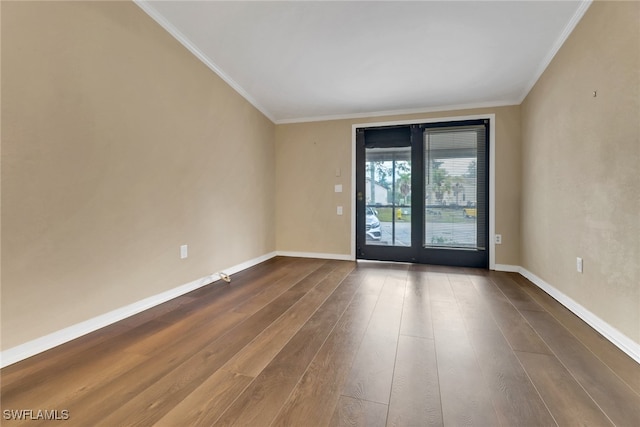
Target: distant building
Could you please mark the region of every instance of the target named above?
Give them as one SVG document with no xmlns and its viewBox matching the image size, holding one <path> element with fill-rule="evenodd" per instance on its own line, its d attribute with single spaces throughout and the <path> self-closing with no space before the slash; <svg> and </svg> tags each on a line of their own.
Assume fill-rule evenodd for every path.
<svg viewBox="0 0 640 427">
<path fill-rule="evenodd" d="M 388 190 L 384 187 L 374 182 L 372 183 L 370 179 L 366 177 L 366 203 L 372 205 L 379 204 L 383 204 L 383 205 L 388 203 Z"/>
<path fill-rule="evenodd" d="M 426 188 L 425 202 L 427 206 L 434 206 L 438 205 L 451 206 L 475 206 L 477 201 L 477 186 L 474 178 L 458 178 L 449 191 L 445 191 L 440 202 L 437 197 L 433 188 Z M 456 188 L 456 182 L 458 185 Z"/>
</svg>

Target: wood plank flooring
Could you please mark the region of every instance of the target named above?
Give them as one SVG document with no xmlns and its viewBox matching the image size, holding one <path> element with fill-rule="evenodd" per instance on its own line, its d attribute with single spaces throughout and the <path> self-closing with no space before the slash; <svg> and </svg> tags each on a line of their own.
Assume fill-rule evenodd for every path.
<svg viewBox="0 0 640 427">
<path fill-rule="evenodd" d="M 537 287 L 518 274 L 422 265 L 334 261 L 278 257 L 235 275 L 231 284 L 216 282 L 157 307 L 6 368 L 0 371 L 2 426 L 44 424 L 48 421 L 6 419 L 12 411 L 29 410 L 68 411 L 69 420 L 49 422 L 67 426 L 438 426 L 553 426 L 594 425 L 640 426 L 640 366 Z"/>
</svg>

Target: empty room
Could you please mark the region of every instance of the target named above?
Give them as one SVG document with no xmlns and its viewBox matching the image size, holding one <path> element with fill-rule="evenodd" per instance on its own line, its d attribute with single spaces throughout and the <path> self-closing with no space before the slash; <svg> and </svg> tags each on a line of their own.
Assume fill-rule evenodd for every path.
<svg viewBox="0 0 640 427">
<path fill-rule="evenodd" d="M 0 399 L 1 425 L 138 426 L 640 426 L 640 1 L 0 1 Z"/>
</svg>

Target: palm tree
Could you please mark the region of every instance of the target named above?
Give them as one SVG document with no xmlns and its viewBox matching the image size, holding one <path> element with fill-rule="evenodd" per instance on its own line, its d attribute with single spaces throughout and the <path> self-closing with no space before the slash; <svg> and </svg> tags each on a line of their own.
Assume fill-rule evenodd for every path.
<svg viewBox="0 0 640 427">
<path fill-rule="evenodd" d="M 435 194 L 436 199 L 441 206 L 443 203 L 444 194 L 451 191 L 451 179 L 448 174 L 447 170 L 440 168 L 443 162 L 434 160 L 432 162 L 432 187 Z"/>
<path fill-rule="evenodd" d="M 459 196 L 460 194 L 464 194 L 464 186 L 459 182 L 457 182 L 453 184 L 452 188 L 456 201 L 456 205 L 459 205 Z"/>
<path fill-rule="evenodd" d="M 397 188 L 402 196 L 402 204 L 408 204 L 407 199 L 411 191 L 411 173 L 409 172 L 407 173 L 400 173 L 398 178 L 396 182 Z"/>
</svg>

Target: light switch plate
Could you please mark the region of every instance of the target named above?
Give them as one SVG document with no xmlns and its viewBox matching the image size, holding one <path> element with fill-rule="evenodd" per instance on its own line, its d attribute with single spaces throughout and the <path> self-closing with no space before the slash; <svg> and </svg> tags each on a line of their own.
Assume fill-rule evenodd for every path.
<svg viewBox="0 0 640 427">
<path fill-rule="evenodd" d="M 336 184 L 334 188 L 334 191 L 337 193 L 341 193 L 343 190 L 343 188 L 341 184 Z"/>
<path fill-rule="evenodd" d="M 337 215 L 343 215 L 343 207 L 341 206 L 337 206 Z"/>
</svg>

